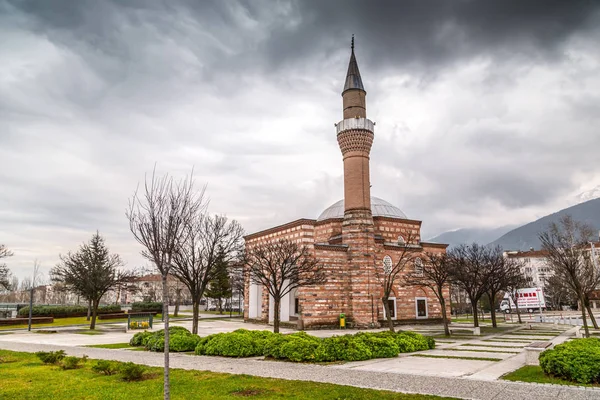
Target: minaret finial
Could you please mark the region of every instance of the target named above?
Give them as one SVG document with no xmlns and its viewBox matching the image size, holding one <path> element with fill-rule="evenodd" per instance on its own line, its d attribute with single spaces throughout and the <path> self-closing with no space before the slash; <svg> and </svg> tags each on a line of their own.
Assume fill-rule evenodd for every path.
<svg viewBox="0 0 600 400">
<path fill-rule="evenodd" d="M 351 45 L 352 52 L 354 49 L 354 34 L 352 34 Z"/>
</svg>

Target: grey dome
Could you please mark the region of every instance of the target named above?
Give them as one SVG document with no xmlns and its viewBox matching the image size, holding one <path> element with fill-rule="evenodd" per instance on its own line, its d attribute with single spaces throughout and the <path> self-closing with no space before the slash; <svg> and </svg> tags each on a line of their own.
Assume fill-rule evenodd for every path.
<svg viewBox="0 0 600 400">
<path fill-rule="evenodd" d="M 373 217 L 378 216 L 402 219 L 407 219 L 407 216 L 398 208 L 386 201 L 371 195 L 371 208 Z M 317 221 L 321 221 L 334 218 L 344 218 L 344 200 L 342 199 L 333 204 L 324 210 L 317 219 Z"/>
</svg>

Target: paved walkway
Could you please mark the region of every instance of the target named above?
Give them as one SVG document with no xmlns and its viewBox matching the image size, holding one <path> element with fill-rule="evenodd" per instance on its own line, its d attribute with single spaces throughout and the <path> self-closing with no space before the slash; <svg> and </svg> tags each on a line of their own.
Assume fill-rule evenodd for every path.
<svg viewBox="0 0 600 400">
<path fill-rule="evenodd" d="M 537 400 L 548 399 L 583 400 L 600 399 L 600 389 L 520 383 L 501 381 L 489 381 L 459 378 L 451 378 L 404 374 L 381 371 L 368 371 L 327 366 L 265 361 L 260 359 L 235 359 L 177 354 L 171 354 L 171 364 L 173 368 L 200 370 L 286 379 L 314 381 L 407 393 L 419 393 L 467 399 L 502 399 Z M 93 359 L 107 359 L 121 361 L 130 361 L 151 366 L 162 366 L 163 358 L 162 353 L 140 352 L 43 344 L 36 344 L 10 341 L 7 337 L 0 337 L 0 348 L 8 350 L 28 352 L 57 350 L 64 349 L 69 355 L 80 356 L 87 355 Z"/>
</svg>

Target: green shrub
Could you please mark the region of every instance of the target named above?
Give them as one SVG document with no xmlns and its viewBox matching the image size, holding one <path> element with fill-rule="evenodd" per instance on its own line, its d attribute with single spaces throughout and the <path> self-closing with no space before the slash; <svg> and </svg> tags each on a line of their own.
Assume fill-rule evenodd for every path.
<svg viewBox="0 0 600 400">
<path fill-rule="evenodd" d="M 139 332 L 134 335 L 131 339 L 129 343 L 130 345 L 135 347 L 142 346 L 146 346 L 146 343 L 149 338 L 155 333 L 151 332 L 145 331 L 143 332 Z"/>
<path fill-rule="evenodd" d="M 198 335 L 192 335 L 174 334 L 170 339 L 169 347 L 169 351 L 176 352 L 183 352 L 194 351 L 200 339 Z"/>
<path fill-rule="evenodd" d="M 221 333 L 207 336 L 200 339 L 197 344 L 195 352 L 200 355 L 209 355 L 233 357 L 247 357 L 263 355 L 265 345 L 275 334 L 269 331 L 252 331 L 243 329 L 239 329 L 229 333 Z"/>
<path fill-rule="evenodd" d="M 331 361 L 359 361 L 373 358 L 373 354 L 369 348 L 363 342 L 354 335 L 346 335 L 342 336 L 335 336 L 323 339 L 320 345 L 316 350 L 316 361 L 326 362 Z"/>
<path fill-rule="evenodd" d="M 259 345 L 260 340 L 253 339 L 250 335 L 232 332 L 230 333 L 220 335 L 207 342 L 204 347 L 204 354 L 209 355 L 216 355 L 230 357 L 249 357 L 262 355 L 264 346 Z"/>
<path fill-rule="evenodd" d="M 301 337 L 296 337 L 290 339 L 282 345 L 280 351 L 283 358 L 296 362 L 312 361 L 316 361 L 316 351 L 320 344 L 320 340 L 312 340 Z"/>
<path fill-rule="evenodd" d="M 161 302 L 134 302 L 131 306 L 131 311 L 134 312 L 156 312 L 161 313 L 163 310 L 163 303 Z"/>
<path fill-rule="evenodd" d="M 392 337 L 380 336 L 369 333 L 358 333 L 355 337 L 368 347 L 372 354 L 372 358 L 390 358 L 398 356 L 400 351 L 398 346 L 395 341 Z"/>
<path fill-rule="evenodd" d="M 60 363 L 60 368 L 64 370 L 68 370 L 80 368 L 81 364 L 85 363 L 88 357 L 84 355 L 82 358 L 77 357 L 73 356 L 67 356 L 63 358 L 62 359 Z"/>
<path fill-rule="evenodd" d="M 48 352 L 36 352 L 35 355 L 45 364 L 56 364 L 64 358 L 66 354 L 64 350 L 58 350 L 60 351 Z"/>
<path fill-rule="evenodd" d="M 574 340 L 558 345 L 553 349 L 547 350 L 541 353 L 539 359 L 541 368 L 547 374 L 580 383 L 600 383 L 600 339 L 596 338 L 589 338 Z"/>
<path fill-rule="evenodd" d="M 101 373 L 105 375 L 113 375 L 119 371 L 119 365 L 114 362 L 106 360 L 98 360 L 92 367 L 91 369 L 95 372 L 97 373 Z"/>
<path fill-rule="evenodd" d="M 147 350 L 158 352 L 164 352 L 164 329 L 153 333 L 145 339 L 145 343 L 144 345 Z M 190 331 L 185 328 L 177 326 L 169 327 L 170 339 L 170 344 L 173 340 L 175 336 L 195 336 Z M 194 350 L 195 346 L 188 350 L 190 351 Z M 187 349 L 182 351 L 188 351 Z"/>
<path fill-rule="evenodd" d="M 68 306 L 64 305 L 37 305 L 32 307 L 32 316 L 39 317 L 46 317 L 50 316 L 57 317 L 66 317 L 87 315 L 87 307 L 79 305 L 72 305 Z M 98 313 L 109 313 L 121 311 L 120 305 L 112 305 L 98 306 Z M 27 317 L 29 314 L 29 306 L 25 306 L 18 311 L 18 315 L 21 317 Z"/>
<path fill-rule="evenodd" d="M 120 367 L 120 372 L 122 379 L 129 382 L 134 381 L 138 381 L 143 380 L 146 369 L 144 366 L 136 364 L 132 362 L 122 363 Z"/>
<path fill-rule="evenodd" d="M 266 357 L 271 357 L 276 359 L 280 359 L 284 358 L 281 351 L 284 344 L 292 340 L 291 335 L 285 335 L 277 333 L 266 339 L 263 349 L 263 355 Z"/>
</svg>

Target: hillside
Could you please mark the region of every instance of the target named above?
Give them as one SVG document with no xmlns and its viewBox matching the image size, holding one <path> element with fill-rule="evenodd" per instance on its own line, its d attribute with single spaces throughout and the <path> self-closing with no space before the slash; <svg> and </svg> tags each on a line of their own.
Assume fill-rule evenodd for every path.
<svg viewBox="0 0 600 400">
<path fill-rule="evenodd" d="M 465 228 L 452 231 L 447 231 L 427 240 L 432 242 L 449 244 L 449 249 L 457 245 L 465 243 L 468 244 L 474 243 L 485 244 L 492 242 L 516 227 L 513 224 L 512 226 L 503 226 L 505 227 L 487 229 L 483 228 Z"/>
<path fill-rule="evenodd" d="M 506 250 L 527 250 L 532 247 L 538 250 L 541 245 L 538 236 L 539 232 L 546 230 L 548 226 L 551 222 L 557 222 L 563 215 L 570 215 L 576 220 L 585 222 L 594 227 L 596 231 L 600 231 L 600 198 L 584 202 L 549 215 L 510 231 L 499 238 L 491 242 L 490 245 L 499 245 Z"/>
</svg>

